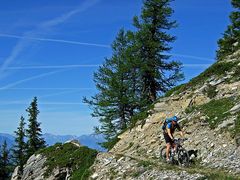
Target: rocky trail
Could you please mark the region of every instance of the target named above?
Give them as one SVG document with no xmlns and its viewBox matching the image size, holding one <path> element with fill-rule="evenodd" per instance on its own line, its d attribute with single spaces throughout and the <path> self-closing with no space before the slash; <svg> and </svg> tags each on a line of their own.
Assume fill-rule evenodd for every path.
<svg viewBox="0 0 240 180">
<path fill-rule="evenodd" d="M 91 179 L 151 179 L 200 179 L 204 179 L 209 176 L 228 177 L 235 178 L 233 179 L 237 179 L 240 177 L 237 175 L 234 176 L 226 171 L 214 168 L 209 168 L 193 164 L 188 167 L 183 167 L 176 165 L 174 165 L 163 162 L 160 158 L 156 159 L 151 159 L 143 157 L 138 157 L 125 154 L 102 153 L 98 155 L 98 156 L 95 162 L 93 171 L 95 172 L 91 177 Z M 102 167 L 106 167 L 103 170 Z"/>
</svg>

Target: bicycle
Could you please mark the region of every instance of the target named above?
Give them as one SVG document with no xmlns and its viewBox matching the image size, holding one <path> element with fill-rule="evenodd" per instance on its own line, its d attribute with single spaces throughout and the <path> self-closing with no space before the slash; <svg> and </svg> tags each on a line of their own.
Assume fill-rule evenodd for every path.
<svg viewBox="0 0 240 180">
<path fill-rule="evenodd" d="M 176 150 L 175 152 L 174 147 L 171 147 L 169 154 L 170 163 L 173 164 L 177 164 L 183 166 L 189 166 L 189 155 L 187 150 L 183 148 L 182 143 L 188 139 L 186 138 L 182 139 L 180 138 L 178 139 L 174 139 L 174 143 L 176 146 Z M 161 149 L 161 154 L 160 154 L 163 161 L 166 162 L 166 146 Z M 175 160 L 175 155 L 177 155 L 177 160 Z"/>
</svg>

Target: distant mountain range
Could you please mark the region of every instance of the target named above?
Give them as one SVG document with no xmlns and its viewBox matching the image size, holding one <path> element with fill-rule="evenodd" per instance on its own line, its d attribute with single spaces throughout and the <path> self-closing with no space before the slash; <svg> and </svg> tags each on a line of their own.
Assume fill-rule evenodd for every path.
<svg viewBox="0 0 240 180">
<path fill-rule="evenodd" d="M 69 140 L 74 140 L 72 139 L 78 140 L 81 144 L 89 147 L 90 148 L 95 149 L 101 151 L 105 151 L 98 143 L 104 142 L 104 137 L 101 135 L 92 135 L 94 134 L 88 135 L 75 136 L 71 135 L 55 135 L 47 133 L 45 134 L 43 134 L 43 138 L 44 138 L 48 146 L 54 145 L 54 144 L 58 142 L 63 143 Z M 0 133 L 0 144 L 1 146 L 6 139 L 9 148 L 13 147 L 15 138 L 14 136 L 10 134 Z"/>
</svg>

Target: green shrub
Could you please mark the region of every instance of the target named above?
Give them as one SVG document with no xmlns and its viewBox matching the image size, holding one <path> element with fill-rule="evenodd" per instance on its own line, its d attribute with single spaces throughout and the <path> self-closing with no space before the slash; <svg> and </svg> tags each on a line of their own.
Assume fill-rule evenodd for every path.
<svg viewBox="0 0 240 180">
<path fill-rule="evenodd" d="M 195 106 L 191 106 L 189 107 L 188 107 L 185 109 L 185 113 L 189 114 L 193 112 L 196 108 Z"/>
<path fill-rule="evenodd" d="M 205 94 L 206 93 L 208 97 L 212 99 L 213 98 L 217 95 L 216 86 L 210 86 L 212 85 L 208 86 L 209 87 L 205 90 Z"/>
<path fill-rule="evenodd" d="M 64 144 L 63 145 L 58 143 L 53 146 L 51 146 L 40 151 L 38 153 L 42 154 L 47 157 L 47 160 L 44 165 L 44 166 L 48 167 L 44 177 L 48 177 L 53 170 L 58 167 L 60 168 L 67 167 L 71 168 L 73 170 L 71 178 L 74 180 L 78 180 L 85 179 L 90 175 L 89 167 L 92 166 L 97 155 L 97 151 L 84 146 L 80 147 L 78 147 L 70 143 Z"/>
</svg>

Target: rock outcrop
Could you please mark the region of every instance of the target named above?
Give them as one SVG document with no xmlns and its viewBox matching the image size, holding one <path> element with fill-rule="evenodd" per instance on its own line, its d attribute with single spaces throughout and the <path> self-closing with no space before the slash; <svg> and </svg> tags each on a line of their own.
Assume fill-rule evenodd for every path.
<svg viewBox="0 0 240 180">
<path fill-rule="evenodd" d="M 71 177 L 76 169 L 77 168 L 73 166 L 78 166 L 80 165 L 85 166 L 83 163 L 89 163 L 91 166 L 91 162 L 88 161 L 90 157 L 94 158 L 92 161 L 94 161 L 97 152 L 81 145 L 77 140 L 72 140 L 74 141 L 69 141 L 63 144 L 56 144 L 55 146 L 49 147 L 33 155 L 29 158 L 27 162 L 24 166 L 24 170 L 21 176 L 19 172 L 19 167 L 16 167 L 12 176 L 11 180 L 70 180 Z M 84 161 L 85 155 L 88 162 Z M 86 172 L 88 167 L 86 166 Z"/>
</svg>

